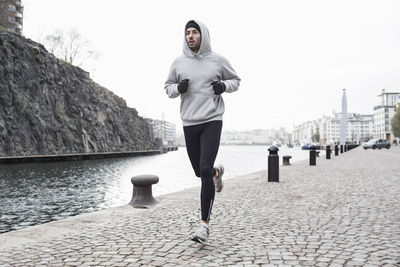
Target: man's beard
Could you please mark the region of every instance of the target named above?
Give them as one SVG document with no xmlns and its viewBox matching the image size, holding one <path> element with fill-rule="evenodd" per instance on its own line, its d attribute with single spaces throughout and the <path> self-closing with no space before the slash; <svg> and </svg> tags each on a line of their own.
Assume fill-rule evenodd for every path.
<svg viewBox="0 0 400 267">
<path fill-rule="evenodd" d="M 193 48 L 189 48 L 194 52 L 197 53 L 198 52 L 200 48 L 200 44 L 199 44 L 197 46 L 196 44 Z"/>
</svg>

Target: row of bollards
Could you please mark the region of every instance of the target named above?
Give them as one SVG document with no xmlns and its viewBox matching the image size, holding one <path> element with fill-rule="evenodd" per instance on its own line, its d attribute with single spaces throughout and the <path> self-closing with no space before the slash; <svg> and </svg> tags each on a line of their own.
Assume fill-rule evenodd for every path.
<svg viewBox="0 0 400 267">
<path fill-rule="evenodd" d="M 268 162 L 268 182 L 279 182 L 279 158 L 278 153 L 279 149 L 275 146 L 271 146 L 268 150 L 269 151 Z M 310 146 L 309 159 L 309 166 L 316 166 L 316 158 L 319 157 L 319 150 L 318 152 L 315 145 Z M 340 149 L 341 153 L 346 152 L 354 148 L 358 147 L 358 145 L 340 145 Z M 332 151 L 330 145 L 326 145 L 326 159 L 331 159 L 331 155 Z M 287 166 L 290 165 L 289 161 L 292 156 L 285 155 L 283 158 L 283 166 Z M 335 156 L 339 156 L 339 146 L 335 144 L 334 150 Z"/>
<path fill-rule="evenodd" d="M 129 204 L 136 208 L 147 208 L 154 205 L 158 203 L 152 195 L 152 185 L 158 183 L 159 177 L 155 175 L 141 175 L 132 177 L 131 182 L 133 185 L 133 191 L 132 198 Z M 275 146 L 271 146 L 268 150 L 269 151 L 268 162 L 268 182 L 279 182 L 279 158 L 278 154 L 279 148 Z M 310 148 L 309 157 L 309 166 L 316 166 L 316 157 L 319 157 L 319 152 L 313 144 Z M 346 152 L 358 146 L 358 145 L 353 146 L 349 145 L 340 145 L 340 153 Z M 290 155 L 284 155 L 283 158 L 283 166 L 289 166 L 291 157 Z M 327 144 L 326 149 L 326 159 L 331 159 L 331 146 Z M 339 156 L 339 146 L 335 144 L 334 150 L 335 156 Z"/>
</svg>

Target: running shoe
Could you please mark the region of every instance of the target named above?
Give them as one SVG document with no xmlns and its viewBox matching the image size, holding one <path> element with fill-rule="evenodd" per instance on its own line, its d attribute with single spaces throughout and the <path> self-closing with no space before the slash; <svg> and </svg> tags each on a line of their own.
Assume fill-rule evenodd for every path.
<svg viewBox="0 0 400 267">
<path fill-rule="evenodd" d="M 191 239 L 193 241 L 200 243 L 205 244 L 208 239 L 209 235 L 209 228 L 207 224 L 203 222 L 201 222 L 199 227 L 198 229 Z"/>
<path fill-rule="evenodd" d="M 223 186 L 222 177 L 224 173 L 224 166 L 222 164 L 218 164 L 220 165 L 215 166 L 215 168 L 218 172 L 218 176 L 214 178 L 214 180 L 215 188 L 216 192 L 220 192 L 222 190 Z"/>
</svg>

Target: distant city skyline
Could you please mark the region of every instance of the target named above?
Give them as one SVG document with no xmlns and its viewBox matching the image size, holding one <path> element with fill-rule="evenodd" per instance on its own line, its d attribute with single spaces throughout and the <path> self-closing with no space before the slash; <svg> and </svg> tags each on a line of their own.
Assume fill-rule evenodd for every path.
<svg viewBox="0 0 400 267">
<path fill-rule="evenodd" d="M 100 0 L 94 1 L 60 0 L 23 0 L 24 10 L 23 35 L 34 40 L 43 40 L 44 36 L 58 29 L 70 30 L 75 27 L 103 56 L 93 64 L 86 67 L 94 81 L 104 86 L 126 100 L 129 106 L 137 109 L 140 116 L 160 119 L 164 111 L 166 121 L 174 123 L 179 131 L 181 124 L 179 113 L 179 99 L 169 99 L 165 93 L 163 87 L 170 66 L 174 58 L 182 53 L 183 27 L 187 20 L 194 18 L 204 22 L 210 29 L 212 49 L 229 59 L 243 81 L 237 93 L 223 95 L 226 105 L 224 120 L 224 130 L 247 130 L 285 127 L 289 132 L 296 124 L 341 110 L 342 89 L 347 89 L 348 109 L 350 113 L 372 114 L 379 94 L 384 87 L 387 91 L 400 91 L 399 71 L 400 67 L 400 30 L 399 1 L 337 1 L 333 2 L 313 1 L 251 1 L 204 1 L 200 4 L 175 0 L 134 1 L 122 0 L 113 2 Z"/>
</svg>

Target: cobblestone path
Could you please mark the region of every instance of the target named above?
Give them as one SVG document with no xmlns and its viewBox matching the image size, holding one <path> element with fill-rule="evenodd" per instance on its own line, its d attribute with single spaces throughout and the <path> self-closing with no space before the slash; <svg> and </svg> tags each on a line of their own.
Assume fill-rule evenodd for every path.
<svg viewBox="0 0 400 267">
<path fill-rule="evenodd" d="M 7 233 L 0 235 L 0 266 L 219 266 L 400 266 L 400 148 L 394 147 L 389 150 L 365 150 L 358 148 L 331 159 L 317 158 L 317 166 L 308 166 L 308 162 L 298 162 L 291 166 L 280 166 L 280 183 L 268 183 L 265 171 L 225 181 L 224 190 L 216 196 L 210 227 L 210 238 L 207 245 L 200 245 L 189 240 L 199 221 L 199 187 L 159 197 L 160 203 L 152 209 L 134 209 L 127 205 Z"/>
</svg>

